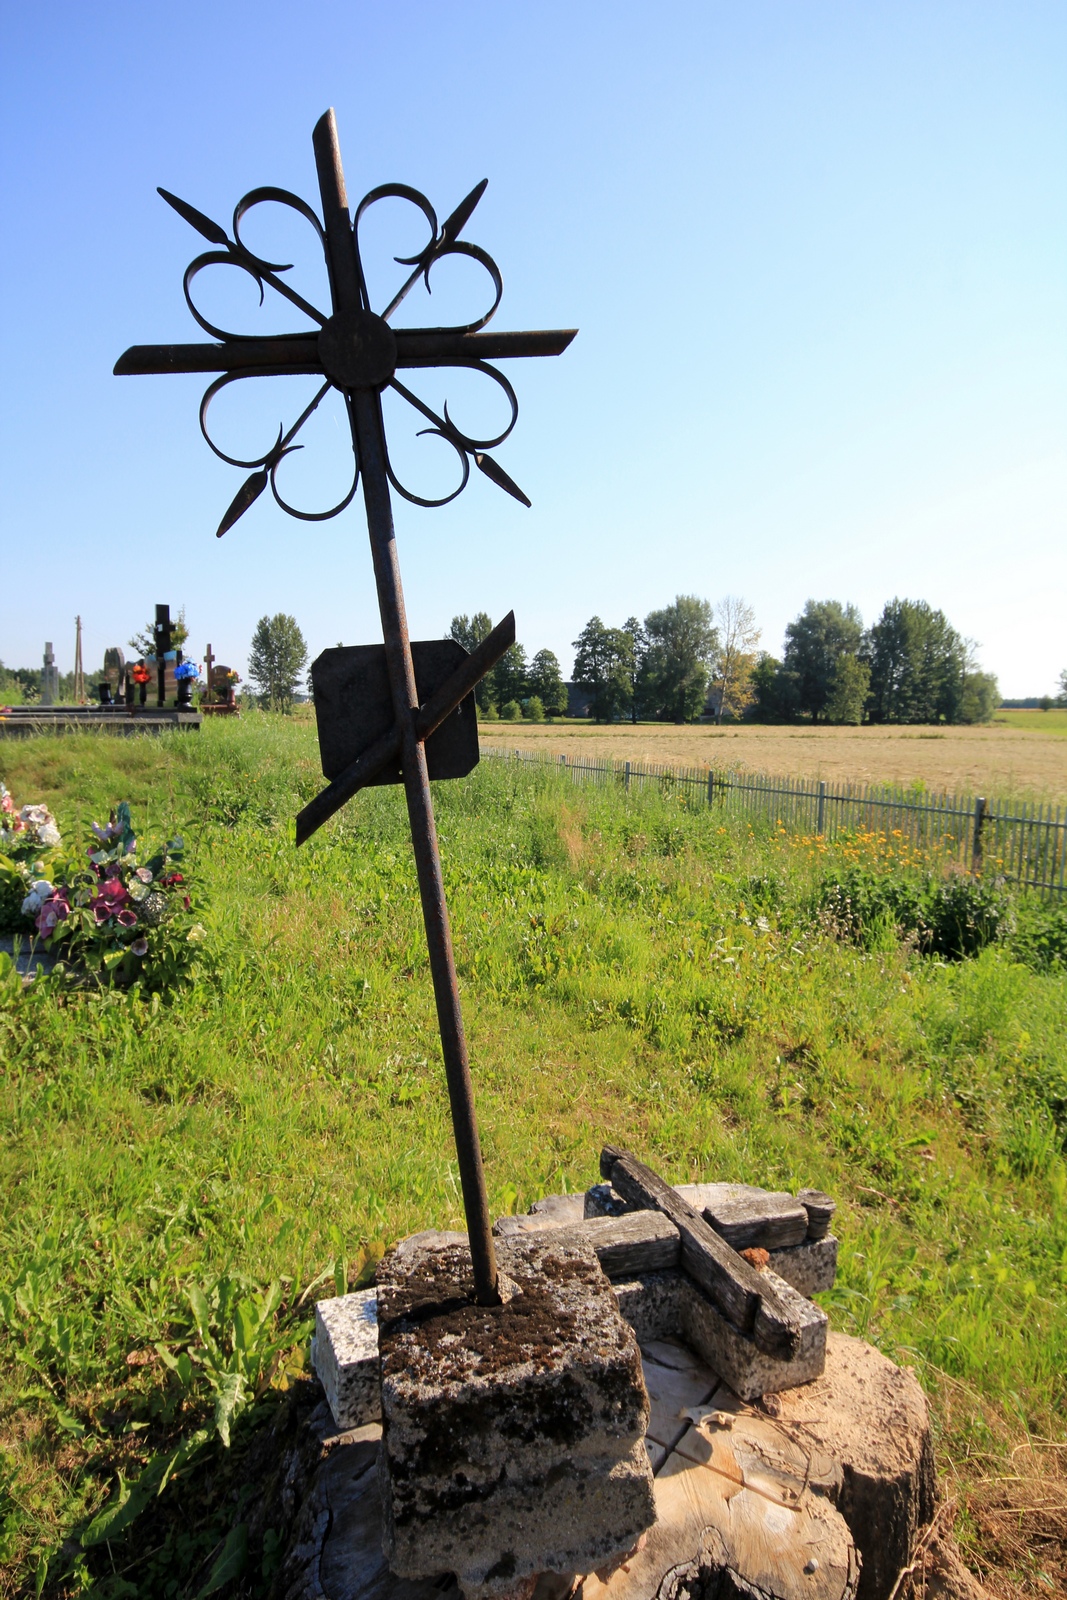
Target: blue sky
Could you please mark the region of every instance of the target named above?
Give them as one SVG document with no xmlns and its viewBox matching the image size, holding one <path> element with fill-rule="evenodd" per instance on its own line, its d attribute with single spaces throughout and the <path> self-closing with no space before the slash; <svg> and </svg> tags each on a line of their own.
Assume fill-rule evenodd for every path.
<svg viewBox="0 0 1067 1600">
<path fill-rule="evenodd" d="M 185 606 L 198 659 L 206 643 L 243 671 L 251 630 L 263 612 L 295 613 L 312 649 L 380 638 L 361 504 L 329 523 L 294 523 L 264 499 L 220 542 L 213 531 L 243 475 L 213 457 L 199 435 L 197 377 L 113 378 L 112 363 L 130 343 L 200 338 L 180 291 L 198 237 L 154 193 L 161 183 L 227 226 L 239 196 L 269 182 L 317 201 L 310 132 L 326 106 L 336 107 L 351 198 L 392 179 L 422 188 L 443 218 L 480 177 L 490 186 L 465 234 L 496 257 L 506 288 L 496 327 L 579 327 L 562 359 L 507 363 L 522 411 L 498 459 L 534 501 L 526 511 L 480 477 L 447 509 L 395 508 L 412 635 L 439 636 L 455 611 L 516 609 L 520 640 L 571 661 L 570 643 L 593 612 L 614 624 L 687 593 L 746 596 L 777 654 L 785 625 L 809 597 L 853 600 L 870 621 L 893 594 L 930 600 L 971 638 L 1009 696 L 1049 691 L 1067 660 L 1067 97 L 1067 10 L 1059 3 L 755 0 L 720 3 L 336 3 L 16 5 L 6 0 L 3 25 L 2 88 L 4 540 L 0 656 L 9 665 L 38 663 L 46 637 L 68 670 L 80 611 L 90 666 L 147 619 L 156 600 Z M 295 380 L 276 380 L 273 393 L 235 385 L 218 412 L 231 440 L 272 439 L 298 399 Z M 309 497 L 344 475 L 344 438 L 328 410 L 290 480 Z M 479 283 L 443 276 L 429 308 L 413 303 L 409 321 L 444 322 L 478 303 Z M 262 219 L 249 242 L 289 249 L 312 300 L 322 284 L 300 232 Z M 367 236 L 383 260 L 419 247 L 411 217 L 393 206 Z M 396 417 L 395 454 L 425 486 L 440 482 L 433 440 L 413 449 Z M 255 304 L 216 286 L 204 301 L 256 332 Z M 472 419 L 496 415 L 481 394 L 428 379 L 427 398 L 458 394 Z M 267 331 L 301 324 L 268 308 Z"/>
</svg>

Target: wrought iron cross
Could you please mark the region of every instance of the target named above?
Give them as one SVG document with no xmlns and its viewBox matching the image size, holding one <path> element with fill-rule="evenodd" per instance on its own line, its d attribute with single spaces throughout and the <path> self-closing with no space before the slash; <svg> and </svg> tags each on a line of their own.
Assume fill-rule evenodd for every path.
<svg viewBox="0 0 1067 1600">
<path fill-rule="evenodd" d="M 503 293 L 500 272 L 484 250 L 459 238 L 486 186 L 481 182 L 440 227 L 428 199 L 407 185 L 391 184 L 372 189 L 350 215 L 333 112 L 331 108 L 316 124 L 313 139 L 323 216 L 290 192 L 266 186 L 248 193 L 235 208 L 232 236 L 190 205 L 160 189 L 164 199 L 215 247 L 189 264 L 183 285 L 192 316 L 220 343 L 131 347 L 115 365 L 116 375 L 187 372 L 220 373 L 203 395 L 200 425 L 211 448 L 230 464 L 253 468 L 217 528 L 222 536 L 269 486 L 281 509 L 310 521 L 333 517 L 350 504 L 361 476 L 384 639 L 394 719 L 392 727 L 363 751 L 297 817 L 297 843 L 301 843 L 351 796 L 399 758 L 404 783 L 439 1022 L 477 1297 L 485 1305 L 499 1300 L 496 1264 L 424 744 L 515 640 L 513 612 L 421 705 L 416 686 L 392 517 L 390 486 L 417 505 L 444 505 L 467 486 L 471 460 L 493 482 L 527 506 L 528 499 L 488 452 L 510 434 L 518 413 L 513 387 L 487 360 L 563 353 L 575 330 L 484 333 Z M 227 384 L 249 376 L 315 373 L 325 380 L 310 405 L 264 456 L 247 462 L 224 455 L 208 435 L 206 417 L 212 398 Z M 353 482 L 344 499 L 324 512 L 302 512 L 282 499 L 276 473 L 298 432 L 333 386 L 343 394 L 350 422 L 354 462 Z M 237 266 L 259 283 L 281 294 L 318 324 L 318 332 L 263 338 L 237 336 L 209 324 L 193 303 L 190 284 L 203 268 L 218 264 Z M 257 258 L 240 239 L 241 222 L 253 207 L 268 200 L 289 206 L 313 225 L 322 244 L 329 274 L 333 314 L 324 315 L 279 276 L 289 268 Z M 414 269 L 381 315 L 371 310 L 359 249 L 358 224 L 370 205 L 391 196 L 418 205 L 430 227 L 430 240 L 418 255 L 397 261 Z M 462 464 L 461 482 L 452 493 L 431 501 L 405 490 L 390 465 L 380 395 L 389 386 L 429 420 L 429 432 L 450 443 Z M 453 328 L 393 329 L 388 320 L 421 277 L 428 288 L 432 264 L 449 254 L 471 257 L 489 273 L 496 295 L 488 312 L 475 323 Z M 440 417 L 397 378 L 397 369 L 457 365 L 480 371 L 501 386 L 512 408 L 508 427 L 494 439 L 477 440 L 460 432 L 447 413 Z"/>
</svg>

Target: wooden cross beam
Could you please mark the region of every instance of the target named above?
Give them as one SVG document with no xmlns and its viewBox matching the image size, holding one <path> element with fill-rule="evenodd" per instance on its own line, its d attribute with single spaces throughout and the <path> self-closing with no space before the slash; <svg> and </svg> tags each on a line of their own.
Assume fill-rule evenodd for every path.
<svg viewBox="0 0 1067 1600">
<path fill-rule="evenodd" d="M 421 706 L 416 686 L 392 517 L 390 488 L 418 505 L 443 505 L 466 487 L 472 462 L 484 476 L 525 505 L 530 501 L 489 452 L 509 436 L 518 415 L 511 383 L 487 362 L 502 358 L 559 355 L 573 339 L 575 330 L 485 333 L 501 299 L 503 280 L 487 252 L 459 237 L 486 188 L 479 183 L 440 227 L 426 198 L 404 184 L 388 184 L 369 191 L 352 216 L 349 208 L 333 110 L 316 124 L 313 140 L 323 217 L 295 195 L 272 187 L 253 190 L 237 204 L 232 235 L 186 202 L 160 189 L 164 199 L 214 247 L 193 260 L 185 274 L 185 297 L 193 316 L 217 343 L 194 345 L 133 346 L 115 364 L 119 375 L 182 372 L 219 373 L 203 396 L 199 417 L 206 440 L 220 458 L 251 470 L 216 529 L 223 536 L 268 487 L 283 510 L 309 521 L 340 514 L 362 481 L 393 709 L 393 727 L 344 770 L 297 817 L 297 841 L 302 842 L 349 797 L 400 756 L 443 1050 L 477 1298 L 486 1305 L 499 1301 L 496 1265 L 426 759 L 425 741 L 515 640 L 513 614 Z M 261 456 L 244 462 L 224 455 L 207 430 L 208 407 L 220 389 L 245 377 L 308 373 L 325 379 L 299 419 Z M 301 511 L 286 502 L 278 488 L 278 472 L 298 433 L 333 386 L 343 394 L 349 419 L 354 466 L 351 488 L 342 500 L 324 512 Z M 230 266 L 284 296 L 317 326 L 317 330 L 267 339 L 239 337 L 214 326 L 197 310 L 190 289 L 198 273 L 208 266 Z M 331 291 L 330 314 L 310 304 L 281 276 L 288 268 L 255 256 L 241 241 L 241 222 L 253 207 L 270 201 L 290 207 L 314 227 L 325 253 Z M 372 312 L 359 250 L 359 221 L 370 206 L 387 197 L 415 203 L 429 224 L 430 238 L 423 250 L 401 264 L 414 268 L 382 314 Z M 451 254 L 470 258 L 489 274 L 496 298 L 481 319 L 460 328 L 393 329 L 388 321 L 420 277 L 428 287 L 433 264 Z M 450 444 L 460 464 L 461 482 L 451 493 L 430 501 L 403 487 L 389 461 L 380 396 L 390 387 L 431 424 L 425 431 Z M 493 439 L 474 439 L 427 405 L 396 376 L 399 370 L 461 365 L 485 375 L 502 390 L 512 410 L 508 426 Z"/>
</svg>

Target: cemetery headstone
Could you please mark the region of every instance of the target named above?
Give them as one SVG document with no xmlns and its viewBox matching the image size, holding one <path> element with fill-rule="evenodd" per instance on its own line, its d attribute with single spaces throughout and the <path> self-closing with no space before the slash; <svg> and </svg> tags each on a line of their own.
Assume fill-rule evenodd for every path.
<svg viewBox="0 0 1067 1600">
<path fill-rule="evenodd" d="M 51 642 L 46 642 L 43 659 L 43 664 L 41 688 L 41 705 L 54 705 L 58 696 L 59 676 Z"/>
<path fill-rule="evenodd" d="M 163 708 L 168 699 L 177 695 L 177 683 L 174 675 L 180 654 L 172 647 L 172 625 L 169 605 L 157 604 L 155 608 L 155 622 L 153 630 L 157 687 L 157 705 Z"/>
<path fill-rule="evenodd" d="M 112 702 L 117 703 L 124 696 L 126 675 L 126 663 L 124 653 L 121 647 L 116 646 L 105 649 L 104 660 L 104 676 L 109 685 Z"/>
</svg>

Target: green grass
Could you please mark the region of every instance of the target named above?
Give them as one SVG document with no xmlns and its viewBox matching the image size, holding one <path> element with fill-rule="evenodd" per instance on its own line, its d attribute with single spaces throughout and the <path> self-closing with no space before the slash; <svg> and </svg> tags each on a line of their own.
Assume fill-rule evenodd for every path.
<svg viewBox="0 0 1067 1600">
<path fill-rule="evenodd" d="M 136 826 L 182 827 L 197 873 L 208 952 L 197 982 L 169 1004 L 126 996 L 9 988 L 0 1012 L 3 1213 L 1 1219 L 0 1548 L 10 1593 L 37 1580 L 73 1593 L 194 1595 L 241 1511 L 209 1486 L 221 1481 L 300 1366 L 312 1282 L 353 1283 L 388 1243 L 412 1229 L 459 1224 L 462 1212 L 401 791 L 371 790 L 299 851 L 290 818 L 322 782 L 308 722 L 254 715 L 163 738 L 40 737 L 0 749 L 0 774 L 19 801 L 46 799 L 66 830 L 128 797 Z M 841 1274 L 825 1304 L 834 1323 L 914 1365 L 934 1403 L 942 1468 L 959 1480 L 965 1538 L 994 1560 L 981 1517 L 966 1510 L 1022 1437 L 1064 1438 L 1067 1307 L 1067 975 L 1032 971 L 999 947 L 952 966 L 921 959 L 888 936 L 869 951 L 836 941 L 812 914 L 818 888 L 846 854 L 711 814 L 671 794 L 570 787 L 555 776 L 486 763 L 469 779 L 435 791 L 491 1202 L 498 1213 L 595 1181 L 601 1143 L 626 1143 L 673 1180 L 707 1177 L 827 1189 L 840 1200 Z M 121 1505 L 120 1481 L 155 1493 L 172 1452 L 202 1437 L 208 1444 L 151 1504 L 153 1536 L 78 1542 L 93 1516 Z M 256 1400 L 236 1423 L 230 1455 L 212 1441 L 212 1413 L 236 1373 Z M 279 1529 L 255 1535 L 241 1593 L 264 1593 Z M 167 1506 L 201 1508 L 167 1522 Z M 276 1307 L 254 1298 L 274 1282 Z"/>
<path fill-rule="evenodd" d="M 1001 709 L 993 716 L 994 723 L 1026 730 L 1033 730 L 1067 737 L 1067 707 L 1052 707 L 1047 713 L 1037 709 Z"/>
</svg>

